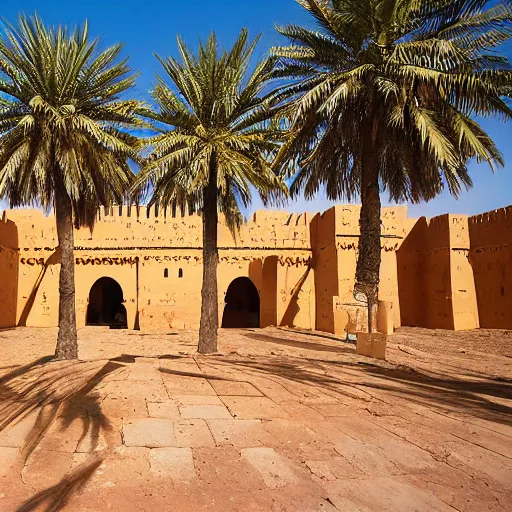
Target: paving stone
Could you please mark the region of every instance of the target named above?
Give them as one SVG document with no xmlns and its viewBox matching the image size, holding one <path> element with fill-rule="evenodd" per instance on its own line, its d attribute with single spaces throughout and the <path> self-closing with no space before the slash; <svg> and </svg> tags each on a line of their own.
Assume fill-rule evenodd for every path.
<svg viewBox="0 0 512 512">
<path fill-rule="evenodd" d="M 224 404 L 218 396 L 214 395 L 173 395 L 173 399 L 180 405 L 219 405 L 223 406 Z"/>
<path fill-rule="evenodd" d="M 179 448 L 158 448 L 150 450 L 150 466 L 152 474 L 158 477 L 169 477 L 175 482 L 191 482 L 196 478 L 196 474 L 192 452 L 190 448 L 183 447 Z"/>
<path fill-rule="evenodd" d="M 155 356 L 145 356 L 143 357 L 136 357 L 135 360 L 135 364 L 134 362 L 135 367 L 140 367 L 144 366 L 146 367 L 150 367 L 150 366 L 158 369 L 160 366 L 160 359 Z M 132 366 L 134 365 L 129 365 Z"/>
<path fill-rule="evenodd" d="M 301 420 L 306 419 L 317 421 L 324 421 L 324 416 L 320 412 L 309 406 L 303 404 L 297 400 L 293 401 L 286 400 L 279 404 L 285 411 L 289 413 L 290 417 L 297 418 Z"/>
<path fill-rule="evenodd" d="M 498 512 L 509 509 L 508 504 L 512 503 L 512 492 L 509 484 L 508 488 L 498 488 L 488 484 L 488 480 L 475 478 L 470 475 L 444 464 L 440 464 L 434 469 L 424 473 L 400 476 L 400 480 L 407 482 L 434 495 L 457 510 L 471 512 L 493 511 Z"/>
<path fill-rule="evenodd" d="M 101 464 L 85 483 L 84 492 L 90 491 L 96 494 L 104 489 L 110 489 L 121 488 L 127 484 L 131 486 L 140 485 L 146 485 L 151 476 L 149 464 L 149 455 L 150 449 L 141 447 L 123 447 L 115 448 L 110 454 L 103 456 L 98 453 Z M 72 458 L 71 471 L 75 471 L 80 466 L 89 464 L 99 458 L 94 455 L 86 453 L 75 453 Z"/>
<path fill-rule="evenodd" d="M 337 455 L 333 445 L 328 438 L 321 435 L 316 432 L 307 425 L 312 421 L 307 422 L 299 421 L 295 419 L 276 419 L 264 422 L 264 428 L 268 431 L 272 441 L 268 445 L 278 449 L 282 454 L 294 458 L 298 458 L 301 462 L 312 459 L 321 460 L 330 458 Z"/>
<path fill-rule="evenodd" d="M 250 382 L 266 396 L 270 398 L 275 402 L 279 403 L 286 400 L 293 400 L 298 398 L 297 395 L 289 391 L 286 387 L 279 383 L 265 377 L 252 377 L 251 375 Z"/>
<path fill-rule="evenodd" d="M 2 431 L 0 433 L 0 447 L 10 447 L 17 448 L 22 447 L 28 434 L 29 434 L 33 427 L 37 418 L 37 412 L 36 412 L 16 423 L 11 425 Z"/>
<path fill-rule="evenodd" d="M 146 417 L 148 414 L 146 399 L 136 398 L 127 396 L 125 397 L 108 397 L 103 400 L 100 405 L 102 413 L 112 422 L 113 418 L 133 419 Z M 163 400 L 168 400 L 167 395 Z"/>
<path fill-rule="evenodd" d="M 113 471 L 109 471 L 112 465 L 113 458 L 106 459 L 100 456 L 96 453 L 88 452 L 73 453 L 70 460 L 70 467 L 67 474 L 71 476 L 82 469 L 91 465 L 95 467 L 93 473 L 88 476 L 87 480 L 83 482 L 80 491 L 94 490 L 97 494 L 100 487 L 115 487 L 119 475 L 111 479 Z M 124 461 L 123 469 L 127 468 L 127 461 Z M 140 461 L 138 466 L 140 468 Z"/>
<path fill-rule="evenodd" d="M 390 436 L 386 439 L 378 439 L 375 444 L 379 447 L 388 459 L 405 473 L 413 474 L 418 472 L 422 473 L 435 467 L 438 463 L 429 452 L 418 447 L 406 441 L 400 439 L 394 436 Z"/>
<path fill-rule="evenodd" d="M 259 472 L 240 456 L 240 450 L 228 445 L 213 448 L 199 448 L 193 449 L 194 462 L 198 475 L 198 481 L 203 489 L 207 489 L 211 497 L 215 494 L 215 506 L 210 507 L 214 510 L 231 511 L 249 511 L 253 512 L 266 510 L 270 511 L 271 507 L 255 507 L 253 500 L 255 491 L 264 492 L 269 492 Z M 222 493 L 228 500 L 233 500 L 232 505 L 223 506 L 217 501 Z M 282 512 L 280 508 L 274 512 Z M 209 506 L 204 507 L 208 510 Z"/>
<path fill-rule="evenodd" d="M 330 422 L 335 424 L 340 431 L 352 438 L 365 442 L 376 444 L 381 441 L 384 446 L 391 439 L 397 439 L 397 437 L 384 428 L 365 418 L 363 414 L 352 415 L 354 414 L 335 419 L 331 419 Z"/>
<path fill-rule="evenodd" d="M 496 457 L 494 453 L 481 447 L 459 440 L 450 442 L 432 445 L 428 448 L 437 454 L 436 459 L 446 459 L 451 466 L 462 470 L 468 472 L 475 477 L 482 479 L 488 483 L 493 482 L 507 488 L 511 488 L 512 463 L 511 459 L 502 456 Z"/>
<path fill-rule="evenodd" d="M 218 380 L 213 379 L 208 380 L 218 395 L 231 396 L 263 396 L 263 394 L 251 384 L 248 382 L 244 382 L 224 380 Z"/>
<path fill-rule="evenodd" d="M 227 408 L 223 405 L 192 405 L 188 406 L 180 406 L 180 413 L 183 419 L 231 419 L 232 417 Z"/>
<path fill-rule="evenodd" d="M 169 395 L 169 396 L 180 395 L 197 395 L 204 396 L 206 395 L 215 396 L 216 394 L 213 388 L 205 378 L 191 377 L 182 376 L 173 374 L 161 373 L 163 381 Z"/>
<path fill-rule="evenodd" d="M 30 456 L 22 470 L 22 479 L 24 483 L 35 489 L 40 490 L 50 487 L 60 482 L 67 473 L 70 467 L 72 460 L 72 454 L 63 452 L 44 450 L 37 447 Z"/>
<path fill-rule="evenodd" d="M 155 367 L 147 364 L 139 365 L 138 364 L 130 366 L 130 371 L 127 378 L 127 381 L 152 382 L 158 382 L 160 385 L 161 379 L 161 374 L 159 370 Z"/>
<path fill-rule="evenodd" d="M 271 436 L 263 426 L 260 419 L 250 420 L 243 420 L 209 420 L 208 424 L 217 446 L 226 445 L 232 445 L 240 448 L 255 447 L 269 444 L 272 440 Z"/>
<path fill-rule="evenodd" d="M 127 398 L 131 400 L 144 400 L 156 402 L 168 400 L 168 395 L 165 387 L 161 379 L 155 379 L 155 381 L 146 381 L 144 382 L 132 381 L 126 380 L 109 382 L 100 390 L 102 395 L 103 396 L 107 395 L 112 398 Z"/>
<path fill-rule="evenodd" d="M 0 447 L 0 477 L 5 476 L 14 465 L 17 457 L 19 453 L 19 449 L 15 447 Z"/>
<path fill-rule="evenodd" d="M 183 357 L 178 359 L 159 359 L 159 368 L 170 370 L 176 372 L 179 376 L 179 373 L 188 373 L 197 374 L 202 372 L 194 359 L 189 357 Z"/>
<path fill-rule="evenodd" d="M 177 446 L 174 434 L 174 429 L 172 421 L 166 419 L 144 418 L 145 419 L 133 420 L 123 425 L 123 436 L 125 445 L 131 447 L 149 447 L 147 448 Z"/>
<path fill-rule="evenodd" d="M 242 457 L 261 474 L 266 486 L 272 489 L 280 488 L 290 484 L 294 484 L 298 483 L 298 478 L 290 467 L 287 460 L 272 449 L 267 447 L 258 447 L 254 448 L 248 448 L 240 450 Z"/>
<path fill-rule="evenodd" d="M 340 417 L 354 414 L 353 413 L 353 408 L 349 407 L 342 403 L 315 403 L 309 402 L 308 407 L 312 408 L 325 417 Z"/>
<path fill-rule="evenodd" d="M 282 442 L 292 441 L 296 443 L 312 442 L 318 440 L 325 442 L 325 438 L 320 435 L 309 427 L 308 423 L 299 421 L 292 419 L 277 419 L 263 423 L 265 428 L 273 438 L 277 439 Z"/>
<path fill-rule="evenodd" d="M 85 436 L 78 444 L 76 448 L 76 453 L 85 453 L 100 452 L 108 449 L 108 442 L 104 435 L 101 431 L 96 433 L 93 429 L 89 429 L 89 430 Z"/>
<path fill-rule="evenodd" d="M 433 511 L 440 512 L 453 512 L 453 508 L 433 495 L 398 478 L 373 478 L 371 479 L 352 479 L 326 483 L 324 487 L 327 492 L 330 501 L 335 505 L 338 510 L 349 511 L 371 511 L 376 510 L 384 512 L 429 512 Z"/>
<path fill-rule="evenodd" d="M 286 418 L 289 416 L 287 412 L 277 404 L 268 398 L 264 397 L 238 397 L 222 396 L 221 398 L 233 416 L 238 419 L 263 419 Z"/>
<path fill-rule="evenodd" d="M 372 477 L 392 475 L 403 473 L 403 471 L 395 466 L 386 456 L 386 452 L 379 447 L 371 444 L 362 442 L 345 436 L 343 441 L 338 441 L 335 445 L 335 451 L 367 475 Z"/>
<path fill-rule="evenodd" d="M 215 442 L 206 422 L 201 419 L 193 419 L 195 420 L 182 421 L 174 424 L 174 430 L 178 447 L 188 447 L 192 448 L 205 447 L 215 447 Z"/>
<path fill-rule="evenodd" d="M 38 444 L 40 449 L 50 451 L 57 451 L 67 453 L 73 453 L 76 449 L 79 442 L 88 432 L 87 430 L 89 427 L 86 422 L 87 418 L 69 418 L 59 418 L 54 421 Z"/>
<path fill-rule="evenodd" d="M 323 421 L 313 420 L 306 418 L 301 423 L 295 422 L 295 424 L 302 424 L 308 432 L 313 433 L 316 437 L 332 443 L 340 442 L 346 439 L 347 435 L 338 428 L 340 418 L 328 418 Z"/>
<path fill-rule="evenodd" d="M 170 419 L 178 422 L 181 418 L 177 404 L 171 401 L 162 403 L 156 402 L 148 402 L 147 405 L 149 416 L 155 418 L 163 418 Z"/>
<path fill-rule="evenodd" d="M 358 477 L 365 477 L 364 473 L 352 464 L 350 464 L 344 457 L 332 457 L 327 460 L 306 460 L 305 464 L 311 472 L 314 475 L 321 480 L 330 481 L 334 481 L 338 479 L 348 479 Z"/>
<path fill-rule="evenodd" d="M 321 393 L 311 393 L 307 396 L 300 398 L 300 401 L 306 405 L 310 406 L 310 408 L 314 404 L 335 404 L 339 403 L 339 399 L 329 394 Z M 294 399 L 298 399 L 296 396 Z"/>
</svg>

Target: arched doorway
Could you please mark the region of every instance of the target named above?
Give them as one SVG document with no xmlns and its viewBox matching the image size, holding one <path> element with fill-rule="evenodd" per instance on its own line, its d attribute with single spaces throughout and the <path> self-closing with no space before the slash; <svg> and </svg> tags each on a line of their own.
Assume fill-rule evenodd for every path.
<svg viewBox="0 0 512 512">
<path fill-rule="evenodd" d="M 225 298 L 225 306 L 222 321 L 222 328 L 237 328 L 260 327 L 260 299 L 257 288 L 249 278 L 245 277 L 240 277 L 233 280 L 229 286 Z"/>
<path fill-rule="evenodd" d="M 126 309 L 123 303 L 124 302 L 122 289 L 118 282 L 109 277 L 102 277 L 95 282 L 90 291 L 86 319 L 86 325 L 94 325 L 109 326 L 112 328 L 127 328 L 127 318 Z"/>
</svg>

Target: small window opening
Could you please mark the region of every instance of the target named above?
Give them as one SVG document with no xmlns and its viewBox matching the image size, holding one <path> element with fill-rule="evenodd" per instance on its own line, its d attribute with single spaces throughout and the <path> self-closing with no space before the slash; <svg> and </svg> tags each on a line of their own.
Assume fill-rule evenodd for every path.
<svg viewBox="0 0 512 512">
<path fill-rule="evenodd" d="M 164 278 L 168 278 L 168 268 L 165 268 L 164 271 Z"/>
<path fill-rule="evenodd" d="M 178 274 L 178 278 L 182 278 L 183 276 L 183 272 L 182 268 L 179 268 Z"/>
</svg>

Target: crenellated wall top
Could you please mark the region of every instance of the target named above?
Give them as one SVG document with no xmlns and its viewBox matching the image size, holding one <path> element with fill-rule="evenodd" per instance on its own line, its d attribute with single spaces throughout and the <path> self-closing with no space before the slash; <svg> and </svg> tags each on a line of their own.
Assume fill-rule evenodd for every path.
<svg viewBox="0 0 512 512">
<path fill-rule="evenodd" d="M 108 209 L 100 208 L 93 230 L 84 227 L 75 231 L 75 248 L 134 249 L 171 248 L 200 248 L 202 244 L 202 219 L 200 213 L 174 214 L 169 210 L 152 207 L 122 206 Z M 233 236 L 222 215 L 219 219 L 219 248 L 275 248 L 310 249 L 309 225 L 312 217 L 308 214 L 295 214 L 279 211 L 262 210 L 255 213 Z M 12 223 L 19 234 L 15 245 L 24 248 L 55 248 L 58 244 L 54 215 L 45 215 L 41 210 L 7 210 L 3 215 L 4 223 Z"/>
<path fill-rule="evenodd" d="M 494 245 L 512 244 L 512 205 L 503 208 L 483 213 L 475 216 L 469 217 L 469 228 L 472 247 L 478 247 Z"/>
</svg>

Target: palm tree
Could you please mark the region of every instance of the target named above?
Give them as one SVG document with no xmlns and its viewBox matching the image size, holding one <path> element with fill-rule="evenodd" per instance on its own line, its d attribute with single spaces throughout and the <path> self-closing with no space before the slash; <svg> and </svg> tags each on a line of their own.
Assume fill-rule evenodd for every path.
<svg viewBox="0 0 512 512">
<path fill-rule="evenodd" d="M 381 226 L 380 219 L 380 191 L 388 191 L 391 200 L 417 202 L 432 199 L 446 187 L 455 196 L 472 185 L 466 164 L 471 158 L 486 162 L 492 167 L 503 164 L 501 155 L 491 140 L 475 120 L 475 116 L 496 116 L 508 119 L 512 113 L 499 94 L 506 93 L 511 76 L 508 59 L 497 51 L 512 33 L 512 12 L 509 2 L 497 4 L 483 0 L 297 0 L 315 19 L 318 31 L 293 25 L 277 28 L 292 44 L 272 49 L 272 55 L 279 59 L 278 72 L 294 79 L 276 92 L 275 100 L 286 103 L 285 113 L 291 128 L 289 138 L 276 157 L 276 167 L 292 178 L 291 195 L 303 192 L 308 199 L 324 186 L 330 199 L 350 199 L 359 194 L 362 205 L 360 213 L 360 236 L 354 296 L 368 304 L 368 329 L 371 333 L 372 309 L 378 298 Z"/>
<path fill-rule="evenodd" d="M 265 203 L 287 190 L 271 168 L 269 157 L 276 147 L 276 138 L 281 134 L 268 123 L 273 111 L 265 105 L 264 96 L 274 65 L 270 60 L 260 62 L 251 74 L 247 72 L 258 38 L 249 43 L 247 30 L 243 29 L 230 51 L 219 52 L 215 33 L 210 34 L 206 44 L 200 43 L 197 57 L 177 38 L 182 63 L 173 58 L 158 58 L 171 82 L 170 86 L 160 77 L 152 94 L 158 108 L 156 112 L 145 110 L 140 113 L 153 121 L 160 132 L 148 141 L 149 152 L 145 166 L 137 178 L 135 189 L 150 185 L 153 191 L 150 203 L 202 209 L 203 229 L 203 274 L 201 314 L 198 349 L 199 353 L 211 353 L 217 350 L 218 311 L 217 274 L 218 255 L 217 238 L 218 210 L 223 213 L 229 226 L 234 230 L 242 220 L 239 204 L 246 206 L 251 202 L 251 186 L 256 188 Z"/>
<path fill-rule="evenodd" d="M 119 100 L 119 96 L 134 85 L 134 77 L 124 61 L 118 62 L 121 45 L 116 45 L 102 52 L 97 52 L 98 40 L 88 41 L 88 25 L 72 30 L 46 27 L 38 17 L 28 18 L 20 15 L 18 30 L 10 25 L 0 43 L 0 175 L 0 198 L 7 199 L 12 207 L 36 203 L 46 210 L 54 207 L 61 260 L 59 287 L 59 329 L 55 357 L 68 359 L 77 358 L 77 345 L 73 249 L 74 243 L 73 222 L 77 227 L 93 225 L 98 206 L 121 202 L 133 176 L 127 160 L 137 158 L 137 138 L 124 132 L 125 128 L 138 125 L 136 113 L 138 102 Z"/>
</svg>

